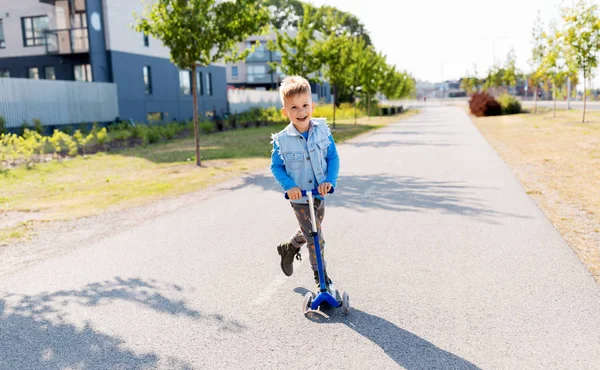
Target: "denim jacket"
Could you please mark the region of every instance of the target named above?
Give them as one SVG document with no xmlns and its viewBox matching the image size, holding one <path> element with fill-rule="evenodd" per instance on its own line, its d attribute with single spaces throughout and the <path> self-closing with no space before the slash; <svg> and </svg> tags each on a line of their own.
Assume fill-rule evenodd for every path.
<svg viewBox="0 0 600 370">
<path fill-rule="evenodd" d="M 324 119 L 312 119 L 309 123 L 308 140 L 305 140 L 292 123 L 279 133 L 272 135 L 273 150 L 271 168 L 273 174 L 285 191 L 297 186 L 304 190 L 309 190 L 315 188 L 323 182 L 330 182 L 335 188 L 339 171 L 339 159 L 330 130 Z M 306 199 L 291 201 L 298 203 L 306 203 Z"/>
</svg>

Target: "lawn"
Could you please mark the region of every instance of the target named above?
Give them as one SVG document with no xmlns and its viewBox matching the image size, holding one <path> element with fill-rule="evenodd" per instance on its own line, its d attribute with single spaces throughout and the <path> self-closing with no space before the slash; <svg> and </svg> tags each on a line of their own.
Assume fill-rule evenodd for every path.
<svg viewBox="0 0 600 370">
<path fill-rule="evenodd" d="M 271 152 L 270 135 L 282 129 L 282 125 L 243 129 L 201 136 L 201 149 L 202 169 L 194 165 L 194 140 L 190 138 L 124 150 L 113 153 L 100 153 L 36 165 L 31 169 L 21 167 L 0 173 L 0 245 L 27 238 L 46 221 L 70 219 L 98 214 L 108 209 L 120 209 L 144 204 L 163 197 L 174 196 L 198 190 L 268 166 Z M 352 120 L 337 121 L 333 134 L 338 143 L 367 131 L 381 127 L 415 113 L 409 112 L 399 116 L 378 118 L 360 118 L 355 126 Z"/>
<path fill-rule="evenodd" d="M 482 118 L 473 118 L 474 123 L 505 160 L 512 168 L 529 194 L 533 197 L 595 277 L 600 283 L 600 112 L 589 112 L 586 116 L 586 123 L 581 123 L 581 111 L 559 111 L 554 119 L 551 111 L 536 115 L 530 114 Z"/>
</svg>

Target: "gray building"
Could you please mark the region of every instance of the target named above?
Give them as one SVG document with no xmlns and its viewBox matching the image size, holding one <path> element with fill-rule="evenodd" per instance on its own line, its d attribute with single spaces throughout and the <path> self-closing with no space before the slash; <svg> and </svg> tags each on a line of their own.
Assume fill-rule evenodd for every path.
<svg viewBox="0 0 600 370">
<path fill-rule="evenodd" d="M 199 110 L 202 114 L 215 111 L 219 114 L 227 112 L 227 93 L 226 70 L 225 65 L 212 65 L 198 69 L 197 76 L 191 76 L 191 71 L 181 71 L 169 61 L 169 50 L 157 40 L 134 31 L 131 26 L 134 22 L 133 11 L 141 15 L 144 4 L 137 0 L 0 0 L 0 77 L 99 82 L 114 82 L 117 86 L 119 109 L 119 118 L 145 122 L 149 119 L 184 120 L 192 117 L 193 111 L 191 88 L 191 78 L 198 80 Z"/>
<path fill-rule="evenodd" d="M 273 69 L 269 64 L 273 62 L 281 62 L 281 54 L 278 50 L 272 51 L 267 48 L 268 40 L 275 40 L 276 34 L 269 34 L 271 35 L 252 36 L 238 46 L 241 52 L 255 45 L 255 50 L 245 60 L 234 63 L 227 63 L 227 82 L 230 87 L 235 88 L 266 90 L 277 90 L 281 82 L 285 76 L 279 69 Z M 326 82 L 321 83 L 311 83 L 312 92 L 318 96 L 319 100 L 327 102 L 331 102 L 331 90 L 330 85 Z M 294 31 L 289 31 L 293 34 Z"/>
</svg>

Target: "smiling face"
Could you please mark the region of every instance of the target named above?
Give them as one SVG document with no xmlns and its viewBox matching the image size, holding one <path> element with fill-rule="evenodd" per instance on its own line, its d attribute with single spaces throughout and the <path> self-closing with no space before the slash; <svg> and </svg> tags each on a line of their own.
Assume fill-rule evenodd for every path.
<svg viewBox="0 0 600 370">
<path fill-rule="evenodd" d="M 315 105 L 312 101 L 312 96 L 308 93 L 302 93 L 284 98 L 284 105 L 281 112 L 292 121 L 297 130 L 301 133 L 308 131 L 309 127 L 309 122 L 311 119 Z"/>
</svg>

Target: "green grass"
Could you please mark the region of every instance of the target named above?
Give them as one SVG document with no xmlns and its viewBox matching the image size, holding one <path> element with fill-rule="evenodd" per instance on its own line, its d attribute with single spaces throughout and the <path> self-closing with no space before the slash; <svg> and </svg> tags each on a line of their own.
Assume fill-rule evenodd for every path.
<svg viewBox="0 0 600 370">
<path fill-rule="evenodd" d="M 17 226 L 5 229 L 0 229 L 0 246 L 6 245 L 10 242 L 25 240 L 34 235 L 33 224 L 32 220 L 27 222 L 23 222 L 18 225 Z"/>
<path fill-rule="evenodd" d="M 272 148 L 271 135 L 283 129 L 285 125 L 241 129 L 200 136 L 202 168 L 195 166 L 195 144 L 193 138 L 189 138 L 123 150 L 115 153 L 102 153 L 35 165 L 31 170 L 24 166 L 0 173 L 0 212 L 27 211 L 42 213 L 44 220 L 67 219 L 97 214 L 109 208 L 125 208 L 165 197 L 196 191 L 210 185 L 236 177 L 246 172 L 268 167 Z M 355 126 L 352 120 L 338 122 L 332 132 L 338 143 L 360 134 L 402 119 L 397 117 L 362 119 Z M 2 230 L 2 240 L 19 239 L 32 232 L 33 226 L 29 224 Z"/>
</svg>

